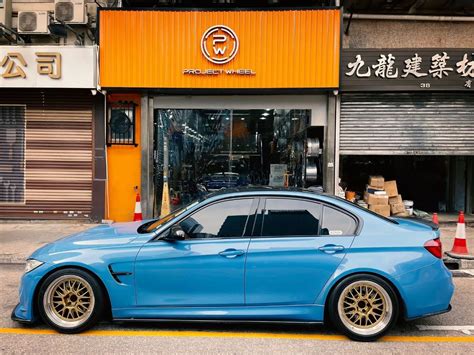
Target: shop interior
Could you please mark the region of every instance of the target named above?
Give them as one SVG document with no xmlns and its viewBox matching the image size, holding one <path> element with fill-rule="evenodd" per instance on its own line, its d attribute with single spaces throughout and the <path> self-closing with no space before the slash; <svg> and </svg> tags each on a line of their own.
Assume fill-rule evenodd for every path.
<svg viewBox="0 0 474 355">
<path fill-rule="evenodd" d="M 321 162 L 323 127 L 309 127 L 311 120 L 311 110 L 307 109 L 197 109 L 154 109 L 154 176 L 155 190 L 154 215 L 160 215 L 163 192 L 168 189 L 171 210 L 178 208 L 210 192 L 228 188 L 252 186 L 301 187 L 322 184 Z"/>
<path fill-rule="evenodd" d="M 341 187 L 349 191 L 354 191 L 361 197 L 366 187 L 369 176 L 377 175 L 382 176 L 387 180 L 395 180 L 398 186 L 398 192 L 404 200 L 412 201 L 415 209 L 430 213 L 435 212 L 456 212 L 461 210 L 473 214 L 473 171 L 474 161 L 473 157 L 457 156 L 391 156 L 347 155 L 341 156 L 339 176 L 341 180 Z"/>
</svg>

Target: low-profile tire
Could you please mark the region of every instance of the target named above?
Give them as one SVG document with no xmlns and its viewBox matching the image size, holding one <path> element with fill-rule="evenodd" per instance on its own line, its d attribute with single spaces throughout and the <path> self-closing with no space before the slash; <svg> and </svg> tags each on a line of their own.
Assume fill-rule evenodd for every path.
<svg viewBox="0 0 474 355">
<path fill-rule="evenodd" d="M 398 318 L 399 310 L 399 303 L 398 298 L 392 286 L 381 278 L 370 274 L 359 274 L 348 277 L 340 282 L 333 290 L 328 300 L 328 314 L 331 322 L 340 331 L 350 338 L 357 341 L 373 341 L 381 337 L 389 331 Z"/>
<path fill-rule="evenodd" d="M 37 304 L 39 314 L 44 322 L 61 333 L 65 333 L 72 334 L 81 332 L 93 326 L 100 320 L 104 310 L 104 299 L 103 292 L 99 283 L 93 276 L 83 270 L 71 268 L 59 270 L 48 276 L 41 285 L 38 293 Z"/>
</svg>

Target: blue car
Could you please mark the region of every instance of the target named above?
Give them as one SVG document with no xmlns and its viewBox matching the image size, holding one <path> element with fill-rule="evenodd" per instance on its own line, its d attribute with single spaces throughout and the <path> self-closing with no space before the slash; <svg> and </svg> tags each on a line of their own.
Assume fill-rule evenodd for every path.
<svg viewBox="0 0 474 355">
<path fill-rule="evenodd" d="M 262 188 L 221 192 L 196 202 L 161 219 L 99 226 L 44 246 L 30 256 L 21 282 L 19 303 L 11 313 L 14 320 L 30 323 L 40 319 L 62 333 L 77 333 L 91 327 L 104 317 L 109 316 L 114 320 L 175 320 L 299 322 L 319 323 L 330 322 L 352 339 L 363 341 L 374 340 L 386 333 L 398 318 L 413 319 L 449 311 L 454 288 L 451 275 L 441 260 L 442 254 L 438 228 L 415 220 L 396 218 L 384 218 L 347 201 L 331 196 L 308 191 Z"/>
</svg>

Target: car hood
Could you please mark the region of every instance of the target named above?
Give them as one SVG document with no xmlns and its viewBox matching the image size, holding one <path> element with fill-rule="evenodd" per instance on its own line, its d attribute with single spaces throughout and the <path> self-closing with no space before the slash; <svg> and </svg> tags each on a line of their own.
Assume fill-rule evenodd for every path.
<svg viewBox="0 0 474 355">
<path fill-rule="evenodd" d="M 38 250 L 29 257 L 33 258 L 39 254 L 59 252 L 78 249 L 95 248 L 122 245 L 130 243 L 140 235 L 137 231 L 138 227 L 145 222 L 140 221 L 138 222 L 115 223 L 108 225 L 102 225 L 77 233 L 67 236 L 52 243 L 46 245 Z"/>
</svg>

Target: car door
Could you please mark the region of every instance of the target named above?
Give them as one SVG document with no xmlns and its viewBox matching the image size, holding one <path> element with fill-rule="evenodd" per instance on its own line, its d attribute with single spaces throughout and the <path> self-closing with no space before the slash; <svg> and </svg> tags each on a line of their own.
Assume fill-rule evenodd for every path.
<svg viewBox="0 0 474 355">
<path fill-rule="evenodd" d="M 137 255 L 135 266 L 135 277 L 137 305 L 146 307 L 177 306 L 213 306 L 244 305 L 244 272 L 245 258 L 250 238 L 250 232 L 245 231 L 250 213 L 253 219 L 256 209 L 256 202 L 251 198 L 243 198 L 221 201 L 208 205 L 178 222 L 180 226 L 187 234 L 185 240 L 169 242 L 162 240 L 158 240 L 145 244 Z"/>
<path fill-rule="evenodd" d="M 355 218 L 341 210 L 309 200 L 271 197 L 265 199 L 263 208 L 259 208 L 254 230 L 247 255 L 246 270 L 246 305 L 271 305 L 312 304 L 322 288 L 341 262 L 352 243 L 357 226 L 357 222 Z"/>
</svg>

